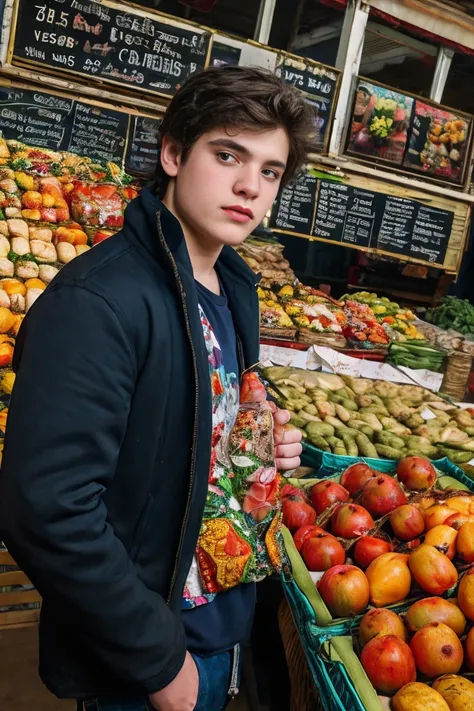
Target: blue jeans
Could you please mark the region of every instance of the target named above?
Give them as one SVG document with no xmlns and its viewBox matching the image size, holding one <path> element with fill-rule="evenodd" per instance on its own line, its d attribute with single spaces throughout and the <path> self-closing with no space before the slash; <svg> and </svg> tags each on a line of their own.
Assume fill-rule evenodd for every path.
<svg viewBox="0 0 474 711">
<path fill-rule="evenodd" d="M 225 652 L 221 654 L 209 657 L 202 657 L 193 655 L 199 674 L 199 690 L 197 703 L 194 711 L 223 711 L 233 697 L 237 694 L 240 681 L 241 669 L 240 648 L 238 645 L 232 652 Z M 152 707 L 146 698 L 138 699 L 113 699 L 109 698 L 78 702 L 78 711 L 151 711 Z"/>
</svg>

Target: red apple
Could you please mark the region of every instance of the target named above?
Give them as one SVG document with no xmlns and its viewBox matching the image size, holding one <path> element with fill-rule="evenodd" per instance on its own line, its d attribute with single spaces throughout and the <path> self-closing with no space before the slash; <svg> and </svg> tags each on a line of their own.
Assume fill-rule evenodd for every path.
<svg viewBox="0 0 474 711">
<path fill-rule="evenodd" d="M 411 540 L 424 533 L 425 528 L 425 521 L 423 515 L 420 510 L 413 505 L 405 504 L 395 509 L 390 516 L 390 524 L 395 535 L 399 540 L 406 541 Z"/>
<path fill-rule="evenodd" d="M 342 475 L 340 483 L 352 496 L 362 489 L 368 480 L 379 473 L 372 469 L 367 464 L 361 463 L 357 463 L 350 466 Z"/>
<path fill-rule="evenodd" d="M 341 485 L 333 481 L 321 481 L 314 485 L 311 490 L 310 497 L 311 503 L 313 507 L 318 515 L 322 513 L 333 504 L 336 502 L 346 502 L 349 498 L 349 492 Z"/>
<path fill-rule="evenodd" d="M 337 539 L 333 536 L 327 533 L 323 533 L 307 539 L 303 544 L 301 554 L 306 565 L 310 571 L 323 571 L 328 569 L 335 565 L 343 564 L 345 561 L 345 553 L 344 549 Z"/>
<path fill-rule="evenodd" d="M 347 617 L 360 614 L 366 610 L 369 600 L 369 583 L 365 575 L 359 568 L 349 565 L 337 565 L 326 571 L 326 572 L 317 585 L 318 589 L 323 599 L 327 605 L 331 613 L 337 617 Z"/>
<path fill-rule="evenodd" d="M 297 530 L 303 526 L 311 525 L 315 523 L 316 519 L 316 513 L 310 505 L 300 500 L 293 500 L 290 498 L 286 498 L 283 502 L 282 508 L 283 518 L 283 522 L 287 527 L 292 532 Z"/>
<path fill-rule="evenodd" d="M 400 506 L 407 503 L 407 497 L 396 480 L 387 475 L 381 474 L 374 478 L 368 481 L 364 487 L 361 497 L 361 503 L 374 517 L 378 518 L 390 513 Z"/>
<path fill-rule="evenodd" d="M 296 547 L 298 551 L 301 551 L 302 546 L 306 539 L 314 536 L 320 533 L 326 533 L 324 529 L 316 525 L 308 525 L 300 528 L 293 534 L 293 539 Z"/>
<path fill-rule="evenodd" d="M 354 504 L 342 504 L 337 507 L 331 518 L 331 528 L 333 535 L 344 538 L 351 539 L 363 535 L 373 528 L 374 524 L 373 518 L 367 510 L 361 506 Z"/>
<path fill-rule="evenodd" d="M 424 458 L 416 456 L 409 456 L 400 461 L 397 467 L 397 474 L 398 478 L 408 490 L 425 490 L 431 488 L 434 484 L 436 480 L 436 472 L 432 464 Z"/>
<path fill-rule="evenodd" d="M 353 557 L 356 564 L 363 569 L 367 568 L 371 562 L 381 555 L 392 551 L 392 545 L 383 539 L 371 536 L 364 536 L 358 540 L 354 548 Z"/>
</svg>

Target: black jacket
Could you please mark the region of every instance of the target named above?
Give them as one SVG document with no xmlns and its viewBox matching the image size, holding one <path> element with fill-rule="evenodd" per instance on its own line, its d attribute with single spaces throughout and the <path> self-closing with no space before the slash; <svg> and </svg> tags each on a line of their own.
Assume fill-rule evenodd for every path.
<svg viewBox="0 0 474 711">
<path fill-rule="evenodd" d="M 40 675 L 51 691 L 60 697 L 86 698 L 111 693 L 152 693 L 166 685 L 179 672 L 185 656 L 185 637 L 180 615 L 181 597 L 197 541 L 206 497 L 212 430 L 210 377 L 192 269 L 179 221 L 146 189 L 127 207 L 124 230 L 63 268 L 26 317 L 17 340 L 14 361 L 17 377 L 11 402 L 0 482 L 0 532 L 13 556 L 44 597 L 40 629 Z M 225 247 L 217 265 L 235 321 L 242 368 L 258 361 L 259 322 L 255 275 L 232 248 Z"/>
</svg>

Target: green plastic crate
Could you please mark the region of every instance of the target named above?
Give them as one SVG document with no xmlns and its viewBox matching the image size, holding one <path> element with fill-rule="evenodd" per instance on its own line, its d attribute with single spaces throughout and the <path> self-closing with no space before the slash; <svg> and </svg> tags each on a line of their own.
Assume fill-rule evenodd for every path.
<svg viewBox="0 0 474 711">
<path fill-rule="evenodd" d="M 351 636 L 358 628 L 363 615 L 348 619 L 335 621 L 325 626 L 319 624 L 314 610 L 308 598 L 302 591 L 293 577 L 282 575 L 283 589 L 300 636 L 308 666 L 320 695 L 322 704 L 327 711 L 366 711 L 367 706 L 363 704 L 351 678 L 343 663 L 329 659 L 323 651 L 324 645 L 335 637 Z M 474 492 L 474 481 L 465 475 L 463 471 L 446 458 L 434 463 L 438 471 L 455 479 L 465 487 Z M 404 600 L 389 607 L 398 614 L 406 609 L 411 601 Z M 357 458 L 337 457 L 338 460 L 349 459 L 356 461 L 368 461 Z M 392 470 L 387 473 L 394 472 L 396 463 L 392 462 Z M 451 590 L 445 596 L 452 596 L 455 590 Z M 337 478 L 334 469 L 330 477 Z M 373 690 L 369 682 L 369 687 Z"/>
<path fill-rule="evenodd" d="M 323 451 L 305 442 L 303 445 L 303 452 L 301 458 L 301 462 L 303 466 L 315 468 L 319 476 L 329 476 L 337 472 L 342 471 L 355 463 L 362 461 L 362 457 L 354 457 L 337 455 Z M 396 460 L 391 460 L 379 458 L 375 459 L 371 458 L 363 458 L 363 461 L 371 467 L 383 473 L 390 473 L 394 472 L 398 463 Z M 440 466 L 444 459 L 431 461 L 438 470 Z"/>
</svg>

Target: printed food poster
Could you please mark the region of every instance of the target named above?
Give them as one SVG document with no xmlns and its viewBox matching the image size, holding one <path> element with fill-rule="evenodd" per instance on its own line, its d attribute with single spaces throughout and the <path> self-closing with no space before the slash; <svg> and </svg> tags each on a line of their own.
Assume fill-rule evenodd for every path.
<svg viewBox="0 0 474 711">
<path fill-rule="evenodd" d="M 402 165 L 408 140 L 408 134 L 414 99 L 389 88 L 376 85 L 364 80 L 359 80 L 357 87 L 347 147 L 347 152 L 353 154 L 374 157 L 388 162 L 395 165 Z"/>
<path fill-rule="evenodd" d="M 448 110 L 416 100 L 411 137 L 403 166 L 446 180 L 457 182 L 462 182 L 471 126 L 470 118 L 459 116 Z"/>
</svg>

